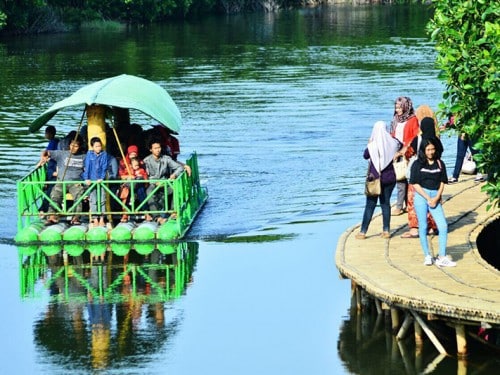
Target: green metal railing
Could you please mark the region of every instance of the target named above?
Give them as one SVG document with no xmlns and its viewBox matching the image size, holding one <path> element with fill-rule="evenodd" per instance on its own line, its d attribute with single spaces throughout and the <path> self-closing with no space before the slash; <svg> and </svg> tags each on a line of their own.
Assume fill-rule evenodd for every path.
<svg viewBox="0 0 500 375">
<path fill-rule="evenodd" d="M 146 198 L 141 202 L 137 201 L 137 192 L 139 184 L 144 184 L 145 180 L 107 180 L 100 182 L 93 182 L 88 186 L 82 181 L 45 181 L 46 175 L 46 166 L 39 167 L 17 182 L 18 216 L 17 223 L 18 231 L 39 220 L 39 208 L 45 198 L 54 210 L 54 214 L 62 218 L 76 215 L 81 216 L 87 215 L 92 216 L 110 216 L 117 217 L 123 215 L 142 215 L 149 214 L 153 216 L 161 214 L 171 214 L 175 212 L 177 217 L 178 233 L 184 235 L 199 210 L 207 198 L 206 189 L 201 187 L 196 153 L 193 153 L 185 163 L 191 167 L 191 177 L 184 171 L 176 180 L 163 179 L 145 181 L 149 184 L 156 184 L 155 188 L 147 194 Z M 97 211 L 77 211 L 76 208 L 87 200 L 90 194 L 96 188 Z M 49 184 L 62 186 L 62 201 L 60 205 L 51 199 L 45 188 Z M 158 210 L 149 210 L 148 201 L 159 192 L 163 192 L 163 207 L 172 209 Z M 130 194 L 129 204 L 124 203 L 118 194 L 119 188 L 124 183 L 129 184 Z M 76 200 L 68 193 L 70 184 L 82 184 L 84 191 Z M 101 210 L 103 199 L 106 203 L 105 209 Z M 169 205 L 169 195 L 173 204 Z"/>
</svg>

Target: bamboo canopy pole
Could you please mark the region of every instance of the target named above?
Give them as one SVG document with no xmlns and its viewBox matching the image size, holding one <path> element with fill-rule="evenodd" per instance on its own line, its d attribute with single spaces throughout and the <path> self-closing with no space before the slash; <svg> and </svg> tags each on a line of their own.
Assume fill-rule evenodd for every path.
<svg viewBox="0 0 500 375">
<path fill-rule="evenodd" d="M 91 105 L 86 107 L 88 125 L 87 129 L 88 139 L 88 146 L 90 149 L 90 140 L 94 137 L 98 137 L 101 139 L 103 150 L 106 150 L 106 142 L 107 144 L 106 135 L 106 126 L 105 121 L 107 109 L 104 105 Z"/>
</svg>

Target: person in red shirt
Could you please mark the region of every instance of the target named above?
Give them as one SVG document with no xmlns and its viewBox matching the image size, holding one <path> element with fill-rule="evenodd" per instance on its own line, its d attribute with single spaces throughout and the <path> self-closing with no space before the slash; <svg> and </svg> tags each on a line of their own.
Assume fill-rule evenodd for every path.
<svg viewBox="0 0 500 375">
<path fill-rule="evenodd" d="M 119 176 L 121 180 L 135 180 L 139 179 L 146 180 L 148 179 L 147 173 L 144 167 L 143 161 L 138 158 L 138 147 L 135 145 L 130 145 L 127 149 L 127 154 L 124 159 L 120 160 L 119 167 Z M 129 201 L 130 195 L 130 184 L 125 183 L 120 186 L 119 197 L 125 205 Z M 145 184 L 134 184 L 134 190 L 135 196 L 141 203 L 145 198 Z M 128 215 L 123 214 L 120 222 L 128 222 Z M 146 220 L 151 221 L 151 216 L 146 214 Z"/>
</svg>

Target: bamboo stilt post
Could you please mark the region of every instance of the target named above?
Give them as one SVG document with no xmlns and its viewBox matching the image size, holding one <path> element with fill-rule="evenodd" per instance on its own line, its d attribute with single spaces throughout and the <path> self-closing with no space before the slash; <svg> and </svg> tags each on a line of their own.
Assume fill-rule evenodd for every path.
<svg viewBox="0 0 500 375">
<path fill-rule="evenodd" d="M 445 354 L 438 354 L 426 367 L 421 373 L 422 374 L 429 374 L 434 372 L 438 365 L 446 356 Z"/>
<path fill-rule="evenodd" d="M 392 331 L 394 335 L 397 331 L 400 325 L 399 315 L 399 311 L 395 308 L 391 307 L 390 311 L 391 313 L 391 319 Z"/>
<path fill-rule="evenodd" d="M 353 281 L 351 283 L 351 306 L 355 305 L 357 310 L 357 311 L 361 311 L 362 308 L 361 303 L 361 291 L 357 284 Z"/>
<path fill-rule="evenodd" d="M 398 344 L 395 337 L 392 334 L 391 337 L 391 362 L 396 363 L 398 359 L 399 349 Z"/>
<path fill-rule="evenodd" d="M 403 339 L 406 337 L 407 333 L 413 322 L 413 318 L 412 318 L 411 314 L 406 314 L 402 325 L 398 332 L 396 337 L 398 341 Z"/>
<path fill-rule="evenodd" d="M 444 354 L 447 355 L 446 351 L 432 331 L 418 314 L 412 310 L 410 310 L 411 313 L 422 328 L 428 337 L 434 345 L 440 354 Z"/>
<path fill-rule="evenodd" d="M 458 356 L 463 357 L 467 355 L 467 343 L 465 329 L 463 324 L 458 324 L 456 325 L 455 326 L 456 337 L 457 347 L 457 352 Z"/>
<path fill-rule="evenodd" d="M 457 375 L 467 375 L 467 361 L 463 359 L 459 359 L 457 362 Z"/>
<path fill-rule="evenodd" d="M 399 341 L 397 343 L 401 356 L 403 360 L 404 366 L 407 374 L 412 374 L 416 373 L 416 372 L 411 363 L 410 357 L 407 350 L 406 349 L 403 342 Z"/>
<path fill-rule="evenodd" d="M 378 316 L 379 315 L 381 315 L 383 311 L 382 310 L 381 304 L 379 300 L 376 297 L 375 299 L 375 304 Z"/>
<path fill-rule="evenodd" d="M 352 279 L 351 282 L 351 308 L 354 308 L 356 305 L 356 291 L 357 285 Z"/>
<path fill-rule="evenodd" d="M 423 347 L 421 344 L 420 346 L 416 345 L 415 350 L 415 368 L 416 374 L 421 374 L 423 371 Z"/>
<path fill-rule="evenodd" d="M 421 347 L 423 343 L 423 338 L 422 329 L 420 325 L 419 325 L 417 321 L 414 321 L 414 327 L 415 343 L 417 347 Z"/>
<path fill-rule="evenodd" d="M 376 320 L 373 330 L 372 335 L 373 336 L 378 332 L 382 321 L 383 321 L 383 316 L 382 314 L 378 314 Z"/>
</svg>

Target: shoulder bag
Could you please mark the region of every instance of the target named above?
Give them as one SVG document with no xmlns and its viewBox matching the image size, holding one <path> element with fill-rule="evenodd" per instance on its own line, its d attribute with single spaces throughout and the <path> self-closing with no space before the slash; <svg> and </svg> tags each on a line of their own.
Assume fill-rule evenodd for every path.
<svg viewBox="0 0 500 375">
<path fill-rule="evenodd" d="M 381 193 L 381 186 L 380 175 L 377 179 L 370 171 L 370 161 L 369 161 L 367 174 L 365 184 L 365 195 L 370 196 L 379 196 Z"/>
<path fill-rule="evenodd" d="M 402 181 L 406 179 L 407 172 L 408 166 L 408 162 L 404 156 L 398 158 L 396 162 L 393 162 L 393 166 L 395 171 L 396 179 L 396 181 Z"/>
<path fill-rule="evenodd" d="M 474 174 L 476 171 L 476 164 L 472 157 L 472 154 L 469 152 L 467 152 L 462 165 L 461 172 L 465 174 Z"/>
</svg>

